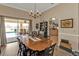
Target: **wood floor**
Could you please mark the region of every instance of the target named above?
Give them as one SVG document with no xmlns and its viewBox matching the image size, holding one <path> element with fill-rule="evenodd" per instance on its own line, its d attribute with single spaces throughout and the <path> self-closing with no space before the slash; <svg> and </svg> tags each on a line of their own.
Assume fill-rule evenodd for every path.
<svg viewBox="0 0 79 59">
<path fill-rule="evenodd" d="M 18 43 L 16 42 L 12 43 L 7 44 L 7 46 L 2 48 L 2 51 L 1 56 L 17 56 L 18 47 Z M 54 56 L 72 56 L 72 54 L 70 54 L 70 53 L 63 50 L 57 47 L 55 47 Z"/>
</svg>

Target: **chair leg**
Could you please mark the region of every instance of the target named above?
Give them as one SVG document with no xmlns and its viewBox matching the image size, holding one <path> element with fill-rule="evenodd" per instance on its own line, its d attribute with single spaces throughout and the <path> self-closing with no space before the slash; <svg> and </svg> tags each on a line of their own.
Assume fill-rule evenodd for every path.
<svg viewBox="0 0 79 59">
<path fill-rule="evenodd" d="M 21 54 L 21 50 L 20 52 L 20 56 L 23 56 Z"/>
<path fill-rule="evenodd" d="M 21 52 L 22 51 L 18 50 L 17 56 L 21 56 Z"/>
<path fill-rule="evenodd" d="M 18 57 L 19 54 L 19 49 L 17 55 Z"/>
</svg>

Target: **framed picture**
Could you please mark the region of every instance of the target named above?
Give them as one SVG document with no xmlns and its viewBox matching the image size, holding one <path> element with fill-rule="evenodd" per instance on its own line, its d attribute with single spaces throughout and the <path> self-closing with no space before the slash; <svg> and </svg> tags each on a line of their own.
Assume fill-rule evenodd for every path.
<svg viewBox="0 0 79 59">
<path fill-rule="evenodd" d="M 72 19 L 67 19 L 61 20 L 61 28 L 73 28 L 73 19 L 71 18 Z"/>
</svg>

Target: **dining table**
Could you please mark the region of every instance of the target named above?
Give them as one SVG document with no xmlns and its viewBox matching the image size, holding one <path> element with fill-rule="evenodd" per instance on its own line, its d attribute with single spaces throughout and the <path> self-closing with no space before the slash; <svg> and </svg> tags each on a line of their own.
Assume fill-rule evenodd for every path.
<svg viewBox="0 0 79 59">
<path fill-rule="evenodd" d="M 27 39 L 23 40 L 23 42 L 25 45 L 25 46 L 34 51 L 42 51 L 46 49 L 47 48 L 48 48 L 53 45 L 57 43 L 58 41 L 58 40 L 57 36 L 53 36 L 52 38 L 44 38 L 34 37 L 30 37 Z"/>
</svg>

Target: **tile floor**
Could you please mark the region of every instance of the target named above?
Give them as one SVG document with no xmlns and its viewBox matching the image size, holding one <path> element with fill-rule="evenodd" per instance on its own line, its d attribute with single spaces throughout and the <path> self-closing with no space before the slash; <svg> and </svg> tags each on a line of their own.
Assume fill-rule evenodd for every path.
<svg viewBox="0 0 79 59">
<path fill-rule="evenodd" d="M 18 47 L 18 43 L 16 42 L 12 43 L 7 44 L 7 46 L 2 48 L 2 51 L 1 56 L 17 56 Z M 73 55 L 61 49 L 56 47 L 54 52 L 54 56 L 73 56 Z"/>
</svg>

